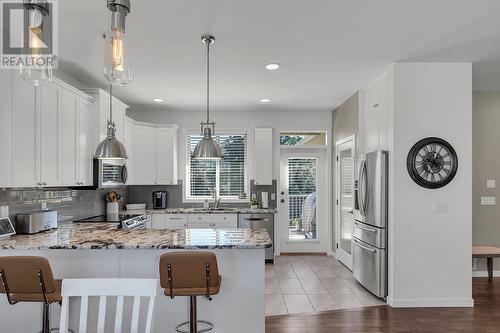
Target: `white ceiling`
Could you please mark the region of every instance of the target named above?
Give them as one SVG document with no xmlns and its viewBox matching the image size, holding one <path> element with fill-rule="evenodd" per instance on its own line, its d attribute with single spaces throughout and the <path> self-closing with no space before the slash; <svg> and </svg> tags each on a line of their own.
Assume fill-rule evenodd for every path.
<svg viewBox="0 0 500 333">
<path fill-rule="evenodd" d="M 252 111 L 256 109 L 273 110 L 319 110 L 330 111 L 357 90 L 362 88 L 379 75 L 394 61 L 443 61 L 474 62 L 474 87 L 483 90 L 500 90 L 500 1 L 496 0 L 210 0 L 132 0 L 132 10 L 127 19 L 127 35 L 126 54 L 132 63 L 133 81 L 128 87 L 116 89 L 116 95 L 136 109 L 152 109 L 202 111 L 205 100 L 205 49 L 199 38 L 204 33 L 209 32 L 215 35 L 217 40 L 212 50 L 212 106 L 214 110 Z M 59 0 L 59 42 L 60 69 L 89 86 L 107 87 L 102 72 L 104 56 L 102 33 L 109 30 L 109 13 L 103 0 Z M 282 65 L 280 70 L 273 72 L 265 71 L 264 64 L 275 61 Z M 263 105 L 258 101 L 262 98 L 270 98 L 272 103 Z M 166 100 L 160 105 L 151 101 L 156 97 Z"/>
</svg>

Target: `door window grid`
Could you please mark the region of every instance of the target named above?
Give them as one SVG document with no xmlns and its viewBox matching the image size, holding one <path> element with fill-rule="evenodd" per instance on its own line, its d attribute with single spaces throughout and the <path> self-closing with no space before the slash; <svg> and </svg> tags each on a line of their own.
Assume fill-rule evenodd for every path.
<svg viewBox="0 0 500 333">
<path fill-rule="evenodd" d="M 316 216 L 317 218 L 316 202 L 317 158 L 289 158 L 287 162 L 288 178 L 289 225 L 289 240 L 298 240 L 317 239 Z"/>
</svg>

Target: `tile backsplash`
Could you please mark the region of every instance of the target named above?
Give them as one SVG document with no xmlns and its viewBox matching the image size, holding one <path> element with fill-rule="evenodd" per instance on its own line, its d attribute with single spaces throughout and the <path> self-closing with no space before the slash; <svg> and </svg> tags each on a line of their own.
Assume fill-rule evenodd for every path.
<svg viewBox="0 0 500 333">
<path fill-rule="evenodd" d="M 167 191 L 167 208 L 189 208 L 202 206 L 202 203 L 183 203 L 183 187 L 180 179 L 178 185 L 132 185 L 127 187 L 127 195 L 128 203 L 146 203 L 148 208 L 152 208 L 152 192 L 157 191 Z M 261 192 L 269 192 L 269 199 L 271 199 L 271 193 L 276 193 L 277 187 L 276 180 L 273 180 L 273 185 L 263 186 L 255 185 L 252 179 L 250 190 L 251 194 L 256 194 L 257 198 L 261 199 Z M 232 204 L 225 204 L 221 203 L 221 206 L 242 207 L 248 207 L 250 203 Z M 276 200 L 269 200 L 269 208 L 276 208 Z"/>
<path fill-rule="evenodd" d="M 42 203 L 46 203 L 48 209 L 53 209 L 58 211 L 58 221 L 69 221 L 97 215 L 104 214 L 106 209 L 105 194 L 111 190 L 64 189 L 66 188 L 54 189 L 22 188 L 0 188 L 0 206 L 9 206 L 9 214 L 12 220 L 15 221 L 15 216 L 19 213 L 41 209 Z M 183 194 L 182 181 L 177 185 L 170 185 L 166 186 L 156 185 L 152 186 L 146 185 L 133 185 L 113 190 L 119 193 L 122 197 L 120 204 L 121 210 L 126 203 L 147 203 L 147 208 L 152 208 L 152 192 L 162 190 L 167 191 L 167 208 L 182 208 L 201 207 L 203 203 L 182 203 Z M 256 185 L 251 180 L 250 195 L 255 195 L 261 200 L 261 192 L 269 192 L 269 208 L 276 208 L 277 204 L 276 200 L 271 200 L 271 194 L 275 193 L 277 199 L 277 185 L 276 180 L 273 180 L 273 185 L 266 186 Z M 249 207 L 250 203 L 228 204 L 221 203 L 221 206 L 228 206 L 241 208 L 245 207 Z"/>
<path fill-rule="evenodd" d="M 41 209 L 42 203 L 46 203 L 48 209 L 53 209 L 58 211 L 58 221 L 68 221 L 86 217 L 104 214 L 106 205 L 104 195 L 111 190 L 90 190 L 52 189 L 18 188 L 16 189 L 0 189 L 0 206 L 9 206 L 9 214 L 12 220 L 15 221 L 15 216 L 19 213 Z M 119 205 L 124 205 L 127 199 L 127 188 L 113 189 L 123 197 Z"/>
</svg>

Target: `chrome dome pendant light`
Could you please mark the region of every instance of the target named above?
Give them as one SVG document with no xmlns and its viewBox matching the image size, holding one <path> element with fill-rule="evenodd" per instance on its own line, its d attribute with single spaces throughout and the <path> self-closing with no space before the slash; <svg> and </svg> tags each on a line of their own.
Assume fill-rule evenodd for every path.
<svg viewBox="0 0 500 333">
<path fill-rule="evenodd" d="M 113 101 L 112 88 L 113 84 L 110 83 L 109 91 L 110 99 L 110 118 L 107 122 L 107 136 L 98 146 L 95 153 L 94 157 L 98 159 L 127 159 L 128 157 L 124 146 L 116 137 L 116 125 L 113 121 L 112 114 Z"/>
<path fill-rule="evenodd" d="M 198 142 L 193 152 L 192 159 L 222 159 L 222 154 L 221 149 L 219 143 L 211 136 L 215 134 L 214 126 L 215 128 L 215 123 L 210 121 L 209 115 L 210 89 L 210 83 L 209 76 L 210 78 L 209 65 L 210 57 L 209 55 L 210 45 L 215 42 L 215 37 L 208 35 L 204 35 L 201 39 L 204 44 L 206 45 L 207 49 L 206 56 L 207 54 L 207 81 L 206 85 L 207 91 L 207 95 L 206 100 L 207 104 L 206 108 L 207 116 L 206 122 L 201 122 L 201 133 L 203 136 L 202 140 Z"/>
</svg>

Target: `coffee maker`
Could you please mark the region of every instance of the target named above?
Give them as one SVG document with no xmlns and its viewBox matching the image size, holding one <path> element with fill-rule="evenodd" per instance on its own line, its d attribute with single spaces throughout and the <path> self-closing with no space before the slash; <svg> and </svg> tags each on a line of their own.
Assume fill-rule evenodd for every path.
<svg viewBox="0 0 500 333">
<path fill-rule="evenodd" d="M 167 192 L 165 191 L 156 191 L 152 193 L 153 205 L 153 209 L 165 209 L 167 206 Z"/>
</svg>

